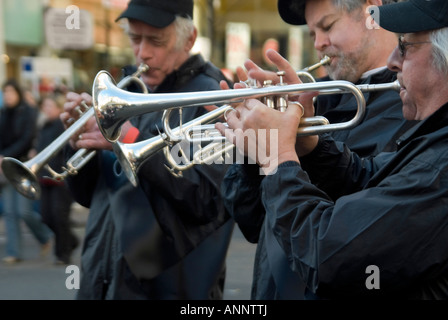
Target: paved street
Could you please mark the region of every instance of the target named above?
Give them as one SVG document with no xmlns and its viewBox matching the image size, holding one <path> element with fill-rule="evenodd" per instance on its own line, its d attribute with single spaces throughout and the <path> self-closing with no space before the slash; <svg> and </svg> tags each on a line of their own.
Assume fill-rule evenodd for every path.
<svg viewBox="0 0 448 320">
<path fill-rule="evenodd" d="M 0 300 L 73 300 L 77 291 L 66 289 L 66 280 L 69 275 L 66 271 L 66 266 L 54 265 L 54 259 L 51 254 L 45 257 L 40 257 L 40 247 L 25 225 L 22 227 L 24 239 L 24 261 L 14 265 L 10 265 L 0 262 Z M 229 300 L 248 300 L 250 296 L 250 289 L 255 245 L 247 243 L 236 226 L 227 261 L 228 272 L 224 299 Z M 73 207 L 72 218 L 75 223 L 74 229 L 80 239 L 83 239 L 85 222 L 87 217 L 87 210 L 77 205 Z M 5 236 L 3 219 L 0 215 L 0 256 L 4 257 L 5 247 Z M 79 266 L 81 245 L 74 254 L 73 264 Z"/>
</svg>

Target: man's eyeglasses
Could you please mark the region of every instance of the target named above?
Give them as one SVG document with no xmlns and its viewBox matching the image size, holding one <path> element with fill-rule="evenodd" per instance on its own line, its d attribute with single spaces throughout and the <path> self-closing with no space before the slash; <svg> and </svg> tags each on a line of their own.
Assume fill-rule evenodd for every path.
<svg viewBox="0 0 448 320">
<path fill-rule="evenodd" d="M 403 42 L 403 35 L 400 35 L 398 38 L 398 47 L 401 57 L 404 57 L 406 53 L 407 47 L 410 46 L 421 44 L 431 43 L 430 41 L 414 42 Z"/>
</svg>

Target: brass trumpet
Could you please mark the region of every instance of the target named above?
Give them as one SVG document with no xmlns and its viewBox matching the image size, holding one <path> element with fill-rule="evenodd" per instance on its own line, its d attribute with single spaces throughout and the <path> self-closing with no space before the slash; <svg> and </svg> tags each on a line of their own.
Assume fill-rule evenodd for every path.
<svg viewBox="0 0 448 320">
<path fill-rule="evenodd" d="M 82 113 L 81 117 L 77 120 L 69 127 L 56 139 L 36 156 L 24 163 L 14 158 L 8 157 L 3 158 L 2 169 L 5 176 L 18 192 L 26 197 L 34 200 L 39 198 L 41 191 L 37 175 L 40 170 L 45 167 L 49 172 L 52 179 L 60 181 L 64 179 L 69 175 L 74 175 L 95 155 L 96 151 L 83 149 L 78 150 L 66 163 L 67 167 L 63 167 L 63 173 L 58 173 L 51 168 L 48 163 L 67 143 L 72 136 L 81 129 L 94 114 L 94 108 L 89 108 L 84 102 L 83 104 L 87 111 Z M 123 88 L 134 81 L 147 93 L 146 85 L 137 77 L 142 73 L 149 69 L 148 65 L 141 64 L 133 75 L 125 77 L 119 82 L 118 86 Z"/>
</svg>

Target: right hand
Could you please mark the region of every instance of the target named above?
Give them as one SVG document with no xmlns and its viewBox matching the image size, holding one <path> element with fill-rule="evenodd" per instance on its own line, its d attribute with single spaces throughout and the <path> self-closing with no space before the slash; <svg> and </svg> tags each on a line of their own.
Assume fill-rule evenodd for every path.
<svg viewBox="0 0 448 320">
<path fill-rule="evenodd" d="M 105 139 L 98 127 L 95 117 L 93 116 L 89 119 L 88 119 L 84 126 L 70 138 L 69 143 L 73 149 L 99 149 L 112 150 L 112 144 Z M 75 121 L 79 119 L 80 115 L 79 111 L 77 111 L 78 106 L 81 106 L 81 111 L 85 112 L 86 110 L 80 105 L 84 102 L 91 107 L 92 97 L 86 93 L 79 94 L 74 92 L 68 92 L 66 96 L 66 101 L 64 104 L 64 112 L 59 116 L 67 129 L 70 125 L 69 119 L 73 119 Z"/>
</svg>

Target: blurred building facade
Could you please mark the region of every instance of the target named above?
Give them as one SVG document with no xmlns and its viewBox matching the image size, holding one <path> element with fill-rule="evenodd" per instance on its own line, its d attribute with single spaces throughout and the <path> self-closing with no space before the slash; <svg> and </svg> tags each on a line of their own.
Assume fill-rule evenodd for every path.
<svg viewBox="0 0 448 320">
<path fill-rule="evenodd" d="M 55 85 L 63 84 L 78 92 L 91 90 L 92 81 L 99 70 L 108 70 L 115 77 L 120 77 L 120 68 L 124 65 L 134 62 L 128 39 L 115 19 L 126 6 L 129 0 L 0 0 L 0 15 L 3 19 L 0 25 L 0 80 L 4 81 L 7 77 L 17 77 L 27 86 L 32 86 L 35 93 Z M 274 48 L 291 61 L 298 69 L 317 61 L 306 27 L 293 27 L 280 20 L 277 9 L 277 0 L 195 0 L 194 18 L 199 32 L 199 37 L 194 50 L 200 52 L 219 67 L 232 73 L 236 65 L 242 65 L 245 59 L 250 58 L 263 67 L 270 68 L 270 64 L 264 57 L 264 51 L 268 48 Z"/>
</svg>

